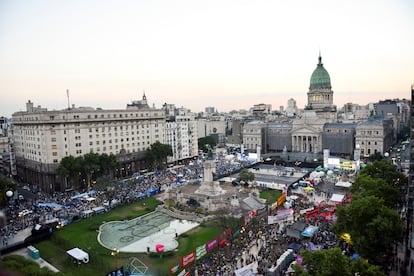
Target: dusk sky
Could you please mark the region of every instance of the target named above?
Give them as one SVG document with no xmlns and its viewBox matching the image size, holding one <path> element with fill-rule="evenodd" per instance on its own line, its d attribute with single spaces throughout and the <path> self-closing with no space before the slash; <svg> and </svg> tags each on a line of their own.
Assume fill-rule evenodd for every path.
<svg viewBox="0 0 414 276">
<path fill-rule="evenodd" d="M 67 108 L 66 88 L 70 90 L 70 104 L 108 109 L 124 109 L 131 100 L 141 99 L 144 89 L 150 104 L 159 108 L 165 102 L 197 112 L 208 106 L 214 106 L 220 111 L 247 109 L 258 103 L 271 104 L 274 110 L 287 105 L 288 98 L 294 98 L 301 109 L 306 104 L 310 77 L 317 64 L 320 50 L 324 65 L 330 75 L 335 104 L 339 107 L 348 102 L 363 104 L 391 98 L 410 99 L 410 88 L 414 81 L 414 0 L 380 0 L 348 1 L 293 0 L 289 1 L 239 0 L 178 1 L 174 0 L 74 0 L 69 1 L 49 0 L 0 0 L 0 116 L 10 117 L 13 112 L 25 110 L 25 103 L 29 100 L 50 110 Z"/>
</svg>

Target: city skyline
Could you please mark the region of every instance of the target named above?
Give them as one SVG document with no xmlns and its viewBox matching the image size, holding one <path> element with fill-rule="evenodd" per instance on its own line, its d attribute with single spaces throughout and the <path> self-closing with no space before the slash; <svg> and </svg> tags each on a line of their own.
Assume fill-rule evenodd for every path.
<svg viewBox="0 0 414 276">
<path fill-rule="evenodd" d="M 0 89 L 2 96 L 0 103 L 1 116 L 10 117 L 12 113 L 25 110 L 25 104 L 28 100 L 49 110 L 66 108 L 68 101 L 65 90 L 69 89 L 71 104 L 109 109 L 124 109 L 127 103 L 142 98 L 144 90 L 150 104 L 159 108 L 165 102 L 188 108 L 195 112 L 203 111 L 205 107 L 213 106 L 220 112 L 250 108 L 255 104 L 271 104 L 274 111 L 287 104 L 287 99 L 294 98 L 299 109 L 306 105 L 310 77 L 317 64 L 320 51 L 324 65 L 330 75 L 335 104 L 340 108 L 347 102 L 362 104 L 393 98 L 410 99 L 410 88 L 414 81 L 414 54 L 412 50 L 414 21 L 410 13 L 414 8 L 414 3 L 408 0 L 388 1 L 298 1 L 111 1 L 1 1 L 0 6 Z"/>
</svg>

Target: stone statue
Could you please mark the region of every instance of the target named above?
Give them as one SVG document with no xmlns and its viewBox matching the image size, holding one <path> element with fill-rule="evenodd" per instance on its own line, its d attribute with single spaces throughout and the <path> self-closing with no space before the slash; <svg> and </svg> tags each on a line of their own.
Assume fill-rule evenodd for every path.
<svg viewBox="0 0 414 276">
<path fill-rule="evenodd" d="M 208 144 L 206 144 L 207 152 L 207 160 L 213 160 L 213 151 L 210 145 Z"/>
</svg>

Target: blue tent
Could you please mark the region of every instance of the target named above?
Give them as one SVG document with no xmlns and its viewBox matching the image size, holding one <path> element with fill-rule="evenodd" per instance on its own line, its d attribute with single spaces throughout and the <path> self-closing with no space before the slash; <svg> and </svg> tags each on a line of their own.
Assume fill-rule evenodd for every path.
<svg viewBox="0 0 414 276">
<path fill-rule="evenodd" d="M 310 225 L 304 229 L 301 233 L 302 236 L 305 237 L 312 237 L 317 230 L 318 228 L 319 227 Z"/>
<path fill-rule="evenodd" d="M 352 260 L 354 260 L 358 258 L 359 257 L 361 256 L 357 253 L 354 253 L 351 257 Z"/>
<path fill-rule="evenodd" d="M 153 188 L 149 188 L 147 191 L 147 195 L 149 196 L 152 196 L 158 193 L 159 191 L 159 189 L 157 188 L 151 187 Z"/>
<path fill-rule="evenodd" d="M 61 208 L 62 206 L 62 205 L 52 202 L 49 202 L 45 203 L 38 203 L 37 206 L 40 207 L 44 207 L 57 208 Z"/>
<path fill-rule="evenodd" d="M 88 193 L 80 193 L 82 194 L 78 194 L 71 197 L 71 199 L 76 199 L 84 197 L 87 197 L 88 195 Z"/>
</svg>

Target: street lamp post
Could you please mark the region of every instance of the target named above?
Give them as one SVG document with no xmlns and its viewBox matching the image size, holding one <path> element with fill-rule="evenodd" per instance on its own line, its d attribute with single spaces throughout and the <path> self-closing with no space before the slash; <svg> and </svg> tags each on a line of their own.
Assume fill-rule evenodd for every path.
<svg viewBox="0 0 414 276">
<path fill-rule="evenodd" d="M 4 227 L 7 223 L 7 219 L 6 214 L 2 211 L 0 209 L 0 227 Z M 13 191 L 9 190 L 5 193 L 7 200 L 8 202 L 13 195 Z M 0 271 L 2 270 L 1 255 L 1 250 L 0 253 Z"/>
</svg>

